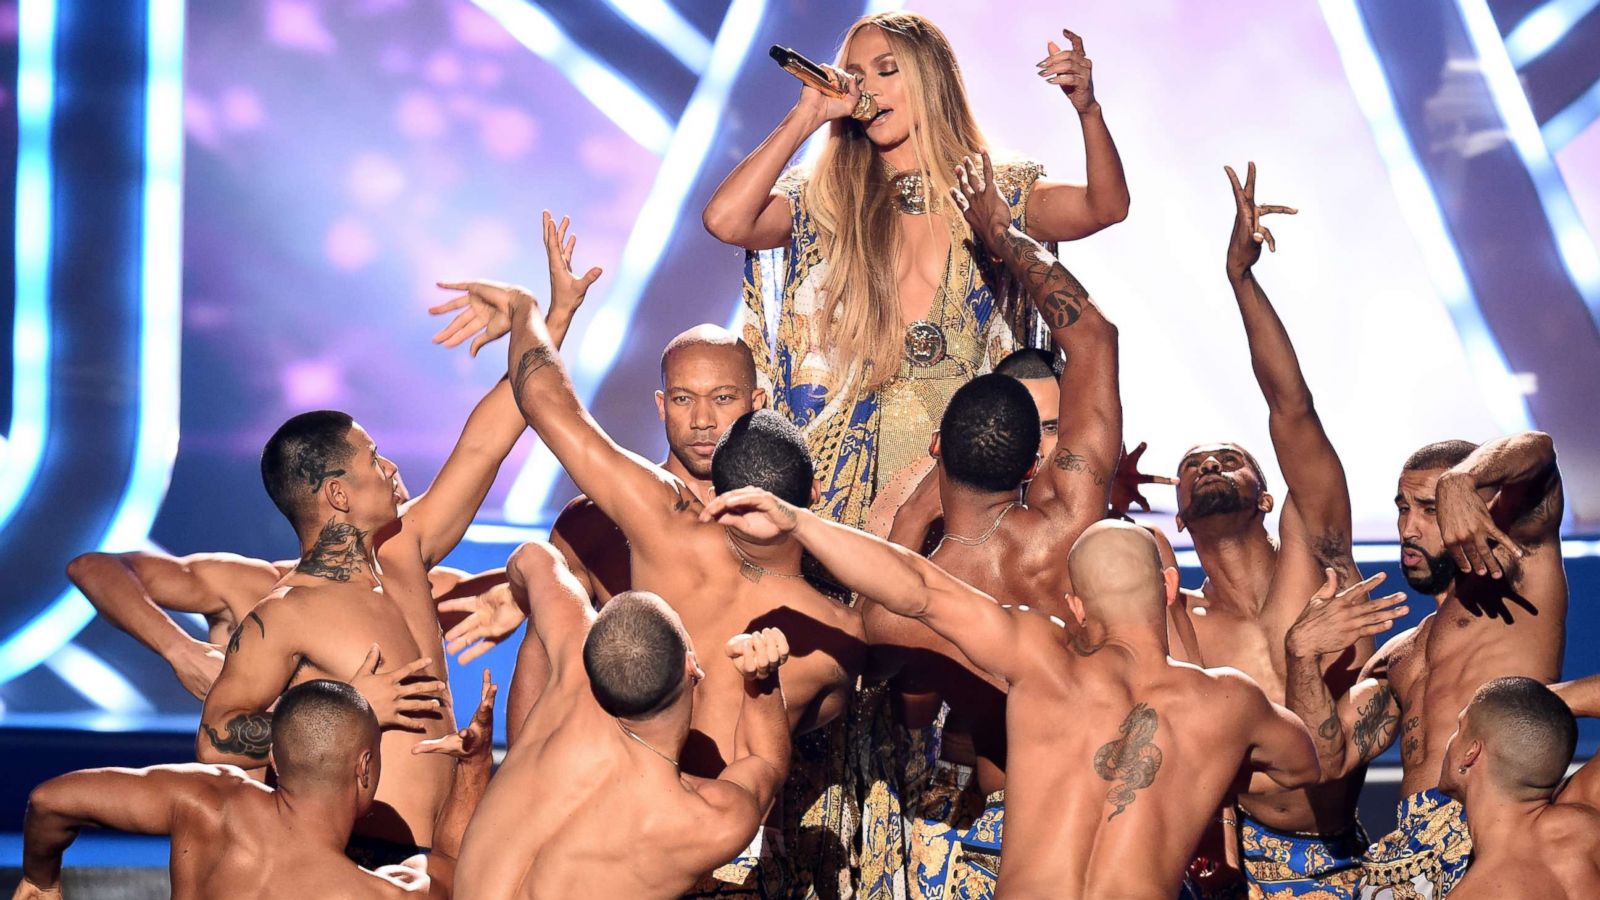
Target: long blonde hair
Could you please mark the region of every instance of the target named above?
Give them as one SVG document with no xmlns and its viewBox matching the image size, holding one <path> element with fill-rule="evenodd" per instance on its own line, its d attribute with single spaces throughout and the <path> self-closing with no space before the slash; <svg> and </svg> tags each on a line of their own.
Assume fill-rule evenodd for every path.
<svg viewBox="0 0 1600 900">
<path fill-rule="evenodd" d="M 807 204 L 820 235 L 828 264 L 821 336 L 833 362 L 846 370 L 846 383 L 860 377 L 866 389 L 878 388 L 898 374 L 904 341 L 896 281 L 896 259 L 900 245 L 900 223 L 885 164 L 878 159 L 861 123 L 850 118 L 834 121 L 806 188 Z M 883 32 L 905 84 L 905 96 L 913 111 L 910 135 L 930 210 L 938 209 L 954 183 L 952 171 L 964 155 L 976 156 L 985 143 L 968 103 L 965 87 L 949 41 L 940 29 L 923 16 L 906 12 L 884 12 L 862 18 L 853 25 L 842 42 L 836 64 L 842 68 L 852 40 L 863 28 L 876 27 Z"/>
</svg>

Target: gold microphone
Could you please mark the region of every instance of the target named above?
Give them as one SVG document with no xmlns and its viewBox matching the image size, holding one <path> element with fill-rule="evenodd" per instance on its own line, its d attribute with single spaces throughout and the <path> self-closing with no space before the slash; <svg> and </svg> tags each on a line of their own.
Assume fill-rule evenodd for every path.
<svg viewBox="0 0 1600 900">
<path fill-rule="evenodd" d="M 849 91 L 845 80 L 848 76 L 813 62 L 795 50 L 774 44 L 768 53 L 782 68 L 807 85 L 832 96 L 842 98 L 848 96 Z M 864 122 L 873 119 L 878 113 L 877 102 L 872 94 L 862 91 L 851 114 L 852 118 Z"/>
</svg>

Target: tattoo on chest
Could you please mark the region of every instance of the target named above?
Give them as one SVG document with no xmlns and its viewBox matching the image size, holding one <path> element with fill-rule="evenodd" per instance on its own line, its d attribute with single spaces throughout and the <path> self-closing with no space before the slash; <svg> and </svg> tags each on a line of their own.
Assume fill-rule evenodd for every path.
<svg viewBox="0 0 1600 900">
<path fill-rule="evenodd" d="M 1386 684 L 1381 686 L 1368 703 L 1359 709 L 1358 718 L 1353 729 L 1353 738 L 1361 759 L 1370 760 L 1392 741 L 1399 718 L 1394 709 L 1395 695 L 1391 687 Z"/>
<path fill-rule="evenodd" d="M 1420 727 L 1421 721 L 1420 716 L 1413 716 L 1406 721 L 1402 729 L 1403 738 L 1402 747 L 1402 756 L 1408 759 L 1414 757 L 1420 747 L 1421 742 L 1419 734 L 1414 733 Z"/>
<path fill-rule="evenodd" d="M 1092 468 L 1084 456 L 1075 453 L 1065 446 L 1057 449 L 1052 458 L 1053 465 L 1060 470 L 1089 475 L 1096 486 L 1102 486 L 1106 483 L 1104 476 Z"/>
<path fill-rule="evenodd" d="M 1135 792 L 1152 785 L 1163 762 L 1162 750 L 1153 742 L 1159 724 L 1157 712 L 1145 703 L 1135 705 L 1119 727 L 1120 737 L 1105 744 L 1096 753 L 1093 764 L 1095 772 L 1104 781 L 1115 782 L 1107 794 L 1107 799 L 1116 809 L 1107 817 L 1108 822 L 1127 809 L 1137 798 Z"/>
<path fill-rule="evenodd" d="M 547 346 L 540 344 L 526 351 L 520 356 L 516 365 L 512 381 L 513 394 L 518 404 L 522 406 L 524 385 L 531 376 L 554 362 L 554 352 Z"/>
<path fill-rule="evenodd" d="M 253 611 L 248 613 L 246 619 L 235 628 L 226 647 L 226 652 L 230 655 L 238 651 L 242 635 L 246 624 L 254 622 L 260 632 L 260 636 L 264 638 L 265 634 L 264 624 L 258 614 Z"/>
<path fill-rule="evenodd" d="M 688 510 L 692 506 L 699 502 L 687 488 L 681 484 L 674 484 L 674 490 L 676 494 L 677 498 L 673 505 L 674 512 L 683 512 Z"/>
<path fill-rule="evenodd" d="M 324 526 L 315 543 L 305 554 L 296 568 L 297 572 L 322 577 L 341 582 L 348 582 L 359 569 L 367 563 L 366 535 L 351 524 L 330 519 Z"/>
<path fill-rule="evenodd" d="M 271 715 L 264 713 L 244 713 L 234 717 L 225 724 L 225 737 L 208 725 L 201 725 L 213 747 L 220 752 L 260 759 L 267 757 L 271 742 Z"/>
</svg>

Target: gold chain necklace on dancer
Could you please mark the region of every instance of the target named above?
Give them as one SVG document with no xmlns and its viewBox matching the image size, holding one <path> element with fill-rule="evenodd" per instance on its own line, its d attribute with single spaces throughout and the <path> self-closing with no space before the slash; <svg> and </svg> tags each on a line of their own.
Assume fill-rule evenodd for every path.
<svg viewBox="0 0 1600 900">
<path fill-rule="evenodd" d="M 654 747 L 648 742 L 627 727 L 618 718 L 617 724 L 623 733 L 671 764 L 676 769 L 680 768 L 678 760 L 668 756 Z"/>
<path fill-rule="evenodd" d="M 740 575 L 753 583 L 759 582 L 763 576 L 768 575 L 782 578 L 803 579 L 803 573 L 781 573 L 770 570 L 754 562 L 740 549 L 729 533 L 725 531 L 725 535 L 728 545 L 740 563 Z"/>
<path fill-rule="evenodd" d="M 997 516 L 993 523 L 979 536 L 975 538 L 966 537 L 947 532 L 935 547 L 934 552 L 938 551 L 947 540 L 968 546 L 978 546 L 983 544 L 993 537 L 1006 515 L 1018 505 L 1019 501 L 1011 501 Z"/>
</svg>

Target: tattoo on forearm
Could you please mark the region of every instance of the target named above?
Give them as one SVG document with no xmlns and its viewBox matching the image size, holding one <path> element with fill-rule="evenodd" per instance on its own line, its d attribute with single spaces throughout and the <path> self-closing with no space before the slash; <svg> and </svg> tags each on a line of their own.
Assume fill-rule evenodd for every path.
<svg viewBox="0 0 1600 900">
<path fill-rule="evenodd" d="M 1340 723 L 1338 713 L 1335 711 L 1317 727 L 1317 736 L 1324 741 L 1333 741 L 1339 736 L 1340 730 Z"/>
<path fill-rule="evenodd" d="M 1115 783 L 1107 794 L 1107 799 L 1116 809 L 1107 817 L 1108 822 L 1124 811 L 1137 799 L 1134 792 L 1152 785 L 1163 762 L 1163 752 L 1153 741 L 1159 724 L 1157 712 L 1145 703 L 1135 705 L 1119 727 L 1120 737 L 1100 747 L 1093 761 L 1094 771 L 1103 780 Z"/>
<path fill-rule="evenodd" d="M 1069 328 L 1078 321 L 1089 302 L 1089 292 L 1063 265 L 1037 242 L 1016 228 L 1008 228 L 993 241 L 998 254 L 1007 261 L 1009 267 L 1022 283 L 1025 291 L 1033 298 L 1051 330 Z"/>
<path fill-rule="evenodd" d="M 1384 683 L 1367 704 L 1359 710 L 1357 720 L 1352 730 L 1352 736 L 1361 760 L 1370 760 L 1392 740 L 1400 718 L 1391 708 L 1394 704 L 1395 696 L 1391 687 Z"/>
<path fill-rule="evenodd" d="M 327 578 L 334 581 L 347 582 L 367 561 L 366 535 L 350 523 L 340 522 L 330 518 L 321 531 L 316 542 L 305 554 L 296 568 L 298 572 Z"/>
<path fill-rule="evenodd" d="M 271 715 L 267 713 L 241 713 L 225 724 L 226 736 L 219 735 L 215 729 L 203 723 L 202 727 L 213 747 L 220 752 L 260 759 L 267 757 L 271 742 Z"/>
<path fill-rule="evenodd" d="M 248 613 L 246 619 L 235 628 L 226 647 L 226 652 L 230 655 L 238 651 L 245 625 L 253 621 L 260 631 L 260 635 L 264 638 L 265 634 L 264 623 L 257 613 L 253 611 Z"/>
<path fill-rule="evenodd" d="M 525 383 L 533 374 L 555 362 L 555 353 L 547 346 L 540 344 L 524 352 L 518 360 L 512 380 L 513 394 L 520 407 L 522 403 L 522 394 Z"/>
<path fill-rule="evenodd" d="M 1106 482 L 1106 477 L 1092 467 L 1085 456 L 1073 452 L 1070 448 L 1060 447 L 1055 452 L 1052 458 L 1053 465 L 1059 470 L 1086 474 L 1090 476 L 1096 486 L 1104 486 Z"/>
</svg>

